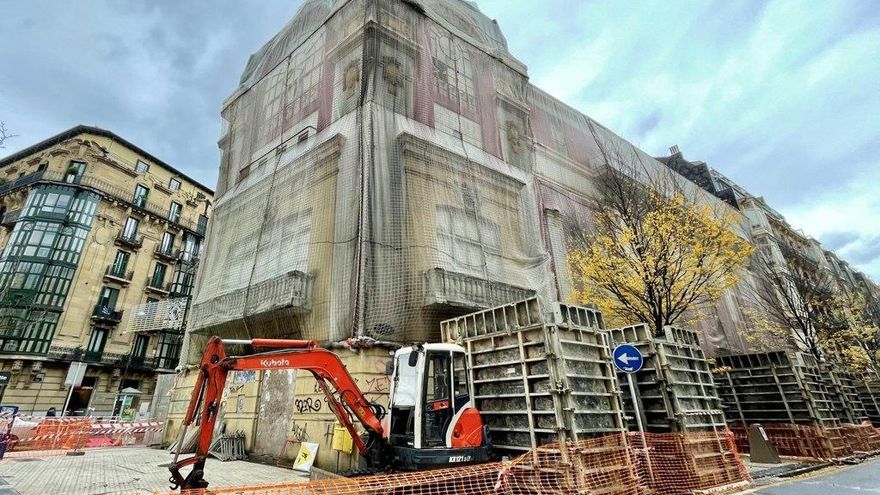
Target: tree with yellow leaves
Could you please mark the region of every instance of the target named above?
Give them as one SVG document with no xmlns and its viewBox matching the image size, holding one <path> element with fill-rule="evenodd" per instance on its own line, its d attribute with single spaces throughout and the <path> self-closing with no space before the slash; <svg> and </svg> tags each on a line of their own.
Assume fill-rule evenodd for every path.
<svg viewBox="0 0 880 495">
<path fill-rule="evenodd" d="M 769 255 L 757 256 L 753 261 L 754 271 L 758 274 L 759 282 L 752 297 L 756 300 L 768 325 L 753 328 L 760 333 L 766 333 L 758 338 L 780 341 L 792 340 L 820 360 L 831 360 L 842 364 L 854 373 L 878 369 L 878 357 L 872 346 L 876 341 L 878 329 L 871 318 L 869 306 L 864 297 L 854 288 L 850 287 L 835 278 L 830 271 L 796 252 L 792 248 L 782 249 L 782 258 L 775 260 Z"/>
<path fill-rule="evenodd" d="M 734 232 L 737 227 L 732 213 L 703 197 L 702 191 L 687 191 L 679 178 L 670 175 L 657 175 L 638 168 L 636 153 L 603 150 L 610 165 L 595 179 L 596 193 L 592 199 L 593 225 L 567 218 L 568 237 L 571 241 L 568 256 L 569 265 L 577 286 L 573 297 L 577 303 L 598 305 L 612 324 L 648 323 L 656 334 L 665 326 L 679 322 L 683 317 L 717 302 L 722 295 L 739 281 L 751 255 L 752 247 Z"/>
</svg>

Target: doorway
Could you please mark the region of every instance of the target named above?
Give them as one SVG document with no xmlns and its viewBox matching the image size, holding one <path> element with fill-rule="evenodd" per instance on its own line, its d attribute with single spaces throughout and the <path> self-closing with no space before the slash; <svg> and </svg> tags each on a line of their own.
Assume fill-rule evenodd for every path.
<svg viewBox="0 0 880 495">
<path fill-rule="evenodd" d="M 88 410 L 97 381 L 97 377 L 84 377 L 81 386 L 74 388 L 67 409 L 69 416 L 84 416 L 88 415 Z"/>
</svg>

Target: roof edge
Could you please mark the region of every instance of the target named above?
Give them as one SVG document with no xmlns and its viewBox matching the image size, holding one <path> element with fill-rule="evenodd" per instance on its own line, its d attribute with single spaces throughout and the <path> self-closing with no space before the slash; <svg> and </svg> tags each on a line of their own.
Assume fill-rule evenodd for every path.
<svg viewBox="0 0 880 495">
<path fill-rule="evenodd" d="M 148 159 L 162 166 L 203 189 L 213 196 L 214 190 L 198 181 L 126 139 L 111 131 L 97 127 L 80 124 L 23 149 L 17 152 L 0 159 L 0 168 L 10 164 L 27 156 L 37 153 L 81 134 L 93 134 L 113 140 L 127 147 Z"/>
</svg>

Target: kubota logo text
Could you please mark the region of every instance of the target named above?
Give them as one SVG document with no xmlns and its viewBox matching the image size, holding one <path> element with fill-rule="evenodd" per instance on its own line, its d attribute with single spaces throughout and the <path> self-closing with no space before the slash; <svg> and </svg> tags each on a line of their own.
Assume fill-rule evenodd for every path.
<svg viewBox="0 0 880 495">
<path fill-rule="evenodd" d="M 286 359 L 263 359 L 260 361 L 260 365 L 267 368 L 276 367 L 282 367 L 289 366 L 290 362 Z"/>
</svg>

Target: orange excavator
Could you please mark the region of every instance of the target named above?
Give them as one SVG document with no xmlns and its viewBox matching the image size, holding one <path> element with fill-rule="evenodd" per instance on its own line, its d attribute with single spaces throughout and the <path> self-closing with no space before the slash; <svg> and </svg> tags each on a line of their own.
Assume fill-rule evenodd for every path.
<svg viewBox="0 0 880 495">
<path fill-rule="evenodd" d="M 427 469 L 442 466 L 471 464 L 488 461 L 490 450 L 488 431 L 477 409 L 473 407 L 472 390 L 468 378 L 465 350 L 459 345 L 438 343 L 419 344 L 395 351 L 388 408 L 368 401 L 337 355 L 312 341 L 270 339 L 230 340 L 212 336 L 202 356 L 199 373 L 183 424 L 182 439 L 189 425 L 199 418 L 199 432 L 195 455 L 181 460 L 178 453 L 170 465 L 172 489 L 196 489 L 208 487 L 204 471 L 223 392 L 229 371 L 300 369 L 311 372 L 325 396 L 329 407 L 350 434 L 360 454 L 365 470 L 372 472 Z M 240 356 L 227 356 L 224 345 L 242 345 L 273 350 Z M 362 437 L 356 429 L 355 420 L 366 430 Z M 180 470 L 188 466 L 193 468 L 185 477 Z"/>
</svg>

